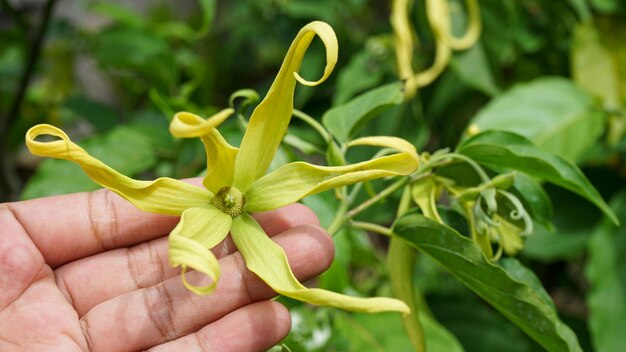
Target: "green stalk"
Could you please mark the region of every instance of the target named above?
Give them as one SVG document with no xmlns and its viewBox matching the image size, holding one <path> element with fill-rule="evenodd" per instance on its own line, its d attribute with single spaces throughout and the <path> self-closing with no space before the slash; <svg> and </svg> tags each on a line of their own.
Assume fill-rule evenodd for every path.
<svg viewBox="0 0 626 352">
<path fill-rule="evenodd" d="M 420 307 L 415 299 L 416 293 L 413 284 L 414 265 L 416 260 L 416 251 L 407 244 L 400 237 L 392 236 L 387 255 L 387 266 L 389 271 L 392 288 L 395 297 L 401 300 L 407 304 L 411 310 L 411 314 L 403 316 L 403 324 L 409 338 L 416 352 L 425 352 L 426 348 L 424 334 L 419 318 Z M 398 216 L 402 215 L 408 210 L 411 199 L 410 187 L 406 187 L 404 191 L 398 209 Z"/>
</svg>

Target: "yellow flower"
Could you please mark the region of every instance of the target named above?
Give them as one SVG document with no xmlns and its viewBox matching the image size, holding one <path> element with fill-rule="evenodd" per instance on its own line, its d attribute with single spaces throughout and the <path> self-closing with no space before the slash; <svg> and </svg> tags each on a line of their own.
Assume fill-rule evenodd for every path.
<svg viewBox="0 0 626 352">
<path fill-rule="evenodd" d="M 416 74 L 413 70 L 414 37 L 409 19 L 410 10 L 413 4 L 413 0 L 392 0 L 392 7 L 391 22 L 395 36 L 396 58 L 398 72 L 401 79 L 405 80 L 405 94 L 407 99 L 413 98 L 419 88 L 426 86 L 431 83 L 443 72 L 451 58 L 452 50 L 466 50 L 473 46 L 479 38 L 482 25 L 480 15 L 478 0 L 466 0 L 468 15 L 468 27 L 466 32 L 460 39 L 452 34 L 451 14 L 449 0 L 425 0 L 426 13 L 436 44 L 435 59 L 430 67 Z"/>
<path fill-rule="evenodd" d="M 26 143 L 33 154 L 70 160 L 79 164 L 94 181 L 124 197 L 137 207 L 145 211 L 182 216 L 180 221 L 169 236 L 169 261 L 172 266 L 181 266 L 184 286 L 198 294 L 206 294 L 215 289 L 220 273 L 219 264 L 210 249 L 219 243 L 230 233 L 249 270 L 257 275 L 278 293 L 305 302 L 363 312 L 398 311 L 406 314 L 410 309 L 402 302 L 388 297 L 364 298 L 352 297 L 325 290 L 305 288 L 293 275 L 283 249 L 269 238 L 250 214 L 274 209 L 296 202 L 306 196 L 341 186 L 380 177 L 409 174 L 418 168 L 418 159 L 413 145 L 401 139 L 393 137 L 367 137 L 355 140 L 350 145 L 370 145 L 397 149 L 398 153 L 351 165 L 336 167 L 317 166 L 302 162 L 293 162 L 266 174 L 268 168 L 286 130 L 293 111 L 293 97 L 296 81 L 308 85 L 320 84 L 329 76 L 337 60 L 338 44 L 332 28 L 323 22 L 312 22 L 301 29 L 291 46 L 273 84 L 264 99 L 253 112 L 240 148 L 231 147 L 215 128 L 233 113 L 233 109 L 225 109 L 206 120 L 187 112 L 176 114 L 169 128 L 173 135 L 179 137 L 200 137 L 204 144 L 207 156 L 207 174 L 203 181 L 204 189 L 170 178 L 162 178 L 152 181 L 138 181 L 120 174 L 93 157 L 71 141 L 64 132 L 50 125 L 36 125 L 27 132 Z M 322 78 L 315 82 L 306 81 L 297 74 L 305 52 L 315 35 L 319 36 L 327 50 L 327 62 Z M 199 287 L 187 282 L 184 274 L 189 267 L 212 278 L 210 285 Z M 44 142 L 35 140 L 40 135 L 56 136 L 58 140 Z"/>
</svg>

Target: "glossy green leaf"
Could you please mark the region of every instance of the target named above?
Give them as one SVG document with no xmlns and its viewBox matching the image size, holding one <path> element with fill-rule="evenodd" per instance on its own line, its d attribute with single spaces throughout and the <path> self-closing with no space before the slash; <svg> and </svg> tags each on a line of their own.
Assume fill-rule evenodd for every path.
<svg viewBox="0 0 626 352">
<path fill-rule="evenodd" d="M 536 221 L 550 228 L 553 215 L 553 206 L 550 198 L 539 182 L 527 175 L 522 173 L 516 173 L 514 183 L 512 188 L 515 193 L 519 196 L 525 207 L 529 212 L 532 218 Z"/>
<path fill-rule="evenodd" d="M 119 122 L 119 117 L 117 113 L 107 106 L 101 103 L 92 100 L 83 96 L 76 96 L 68 99 L 65 103 L 64 107 L 73 113 L 91 123 L 94 127 L 100 131 L 106 131 L 116 126 Z"/>
<path fill-rule="evenodd" d="M 98 14 L 103 15 L 117 22 L 129 27 L 145 27 L 146 25 L 145 18 L 137 12 L 126 6 L 109 2 L 96 2 L 90 4 L 90 10 Z"/>
<path fill-rule="evenodd" d="M 572 49 L 572 75 L 575 82 L 585 89 L 591 94 L 600 98 L 608 105 L 614 108 L 617 106 L 619 99 L 619 92 L 617 67 L 617 63 L 612 57 L 610 52 L 603 44 L 601 38 L 601 34 L 591 22 L 578 24 L 575 28 Z"/>
<path fill-rule="evenodd" d="M 401 82 L 396 82 L 372 90 L 362 94 L 351 100 L 345 104 L 328 110 L 323 116 L 322 121 L 325 127 L 339 140 L 343 142 L 347 142 L 357 129 L 369 119 L 374 117 L 378 113 L 387 108 L 401 103 L 404 98 L 403 86 Z"/>
<path fill-rule="evenodd" d="M 143 65 L 148 65 L 153 60 L 162 56 L 168 55 L 169 49 L 167 42 L 152 33 L 140 29 L 128 27 L 114 28 L 103 32 L 97 37 L 95 54 L 104 65 L 119 68 L 129 68 L 127 67 L 139 68 Z M 125 55 L 119 55 L 122 51 Z"/>
<path fill-rule="evenodd" d="M 451 61 L 451 69 L 453 69 L 461 81 L 470 86 L 477 89 L 490 96 L 498 94 L 500 90 L 496 84 L 493 76 L 490 70 L 490 66 L 481 43 L 479 42 L 471 48 L 463 52 L 455 54 Z"/>
<path fill-rule="evenodd" d="M 451 228 L 419 215 L 409 215 L 398 220 L 394 227 L 394 232 L 416 248 L 430 256 L 447 269 L 468 287 L 480 296 L 531 337 L 549 351 L 582 351 L 574 334 L 558 317 L 552 301 L 532 272 L 516 261 L 511 259 L 501 266 L 487 260 L 476 243 Z"/>
<path fill-rule="evenodd" d="M 608 219 L 597 227 L 589 244 L 589 259 L 586 269 L 586 275 L 591 285 L 587 300 L 590 311 L 589 323 L 594 347 L 598 351 L 620 351 L 624 349 L 624 336 L 626 336 L 626 292 L 626 227 L 613 225 Z M 622 222 L 626 222 L 626 192 L 620 192 L 611 203 L 612 207 Z"/>
<path fill-rule="evenodd" d="M 497 130 L 507 131 L 519 134 L 531 140 L 539 149 L 560 155 L 571 160 L 578 160 L 586 150 L 594 144 L 604 130 L 604 114 L 595 109 L 592 97 L 580 88 L 567 79 L 551 77 L 537 79 L 528 83 L 521 83 L 496 98 L 479 111 L 471 122 L 479 127 L 480 131 Z"/>
<path fill-rule="evenodd" d="M 430 295 L 428 303 L 437 319 L 449 329 L 458 339 L 467 351 L 495 351 L 518 352 L 533 352 L 542 351 L 541 347 L 505 318 L 468 291 L 465 295 L 466 290 L 453 294 Z"/>
<path fill-rule="evenodd" d="M 553 229 L 551 230 L 540 224 L 536 224 L 533 234 L 527 238 L 522 254 L 528 258 L 544 262 L 553 262 L 563 260 L 570 260 L 582 254 L 585 250 L 595 227 L 602 217 L 601 211 L 584 199 L 566 190 L 551 185 L 547 185 L 548 196 L 556 205 L 553 218 Z"/>
<path fill-rule="evenodd" d="M 623 10 L 624 6 L 623 3 L 619 0 L 590 0 L 590 2 L 595 9 L 600 12 L 605 14 L 617 12 L 620 8 L 620 6 Z"/>
<path fill-rule="evenodd" d="M 380 67 L 380 63 L 375 60 L 366 48 L 353 56 L 344 69 L 338 74 L 336 92 L 333 97 L 333 105 L 341 104 L 345 103 L 356 94 L 365 90 L 370 89 L 379 83 L 383 77 L 383 72 Z"/>
<path fill-rule="evenodd" d="M 457 149 L 459 153 L 469 156 L 476 161 L 489 167 L 513 169 L 520 171 L 567 189 L 585 198 L 594 204 L 613 220 L 617 221 L 613 213 L 597 191 L 578 167 L 572 163 L 556 155 L 540 150 L 524 137 L 506 131 L 487 131 L 474 136 L 461 143 Z"/>
<path fill-rule="evenodd" d="M 352 352 L 359 352 L 366 351 L 377 352 L 400 351 L 410 351 L 414 350 L 407 337 L 402 324 L 401 319 L 398 315 L 383 313 L 375 315 L 356 314 L 350 315 L 343 313 L 335 316 L 335 330 L 341 333 L 340 339 L 335 338 L 327 348 L 329 350 Z M 432 318 L 424 314 L 420 314 L 419 318 L 424 330 L 427 348 L 428 351 L 459 352 L 464 350 L 455 337 L 441 325 Z"/>
</svg>

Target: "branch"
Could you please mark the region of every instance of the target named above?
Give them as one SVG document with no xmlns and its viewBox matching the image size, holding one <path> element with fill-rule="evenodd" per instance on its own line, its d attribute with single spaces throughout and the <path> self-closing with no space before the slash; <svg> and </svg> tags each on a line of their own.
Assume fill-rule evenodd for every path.
<svg viewBox="0 0 626 352">
<path fill-rule="evenodd" d="M 40 25 L 31 43 L 28 53 L 27 62 L 12 103 L 6 114 L 0 116 L 0 188 L 2 197 L 9 194 L 16 193 L 19 188 L 19 179 L 15 174 L 8 153 L 8 140 L 7 136 L 8 132 L 19 116 L 22 102 L 38 61 L 46 32 L 56 0 L 47 0 Z M 7 0 L 0 0 L 4 8 L 8 8 L 9 13 L 13 8 L 9 5 Z"/>
</svg>

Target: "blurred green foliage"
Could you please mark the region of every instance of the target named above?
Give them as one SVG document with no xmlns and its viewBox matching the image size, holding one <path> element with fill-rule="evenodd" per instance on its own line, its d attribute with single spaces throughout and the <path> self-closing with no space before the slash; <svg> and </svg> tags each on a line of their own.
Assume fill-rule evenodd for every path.
<svg viewBox="0 0 626 352">
<path fill-rule="evenodd" d="M 226 106 L 232 93 L 246 87 L 261 93 L 266 91 L 296 31 L 310 20 L 326 20 L 336 31 L 340 45 L 339 64 L 329 82 L 318 88 L 298 87 L 294 106 L 325 125 L 341 143 L 355 136 L 390 134 L 406 138 L 424 152 L 456 147 L 474 126 L 481 130 L 503 130 L 524 136 L 538 147 L 537 155 L 557 154 L 581 166 L 605 199 L 614 198 L 613 209 L 624 224 L 624 189 L 626 173 L 626 4 L 619 0 L 480 0 L 483 29 L 479 42 L 469 50 L 455 53 L 448 68 L 434 83 L 420 90 L 416 98 L 405 103 L 397 76 L 389 2 L 354 0 L 272 0 L 149 2 L 50 1 L 43 3 L 0 1 L 0 103 L 1 201 L 23 199 L 97 189 L 78 167 L 62 161 L 30 157 L 22 142 L 25 131 L 36 123 L 51 123 L 62 127 L 89 152 L 126 175 L 149 180 L 161 175 L 178 178 L 198 176 L 203 170 L 206 158 L 200 141 L 172 139 L 166 128 L 174 112 L 185 110 L 205 117 Z M 624 230 L 601 218 L 600 210 L 576 195 L 522 176 L 511 190 L 522 196 L 535 221 L 535 230 L 513 266 L 523 264 L 531 270 L 493 271 L 500 275 L 527 275 L 545 302 L 547 316 L 555 309 L 572 330 L 584 351 L 619 351 L 626 331 L 624 257 Z M 428 345 L 435 351 L 535 351 L 542 348 L 463 285 L 428 256 L 418 255 L 413 282 L 426 306 L 421 316 Z M 411 346 L 398 315 L 364 315 L 311 307 L 283 299 L 291 309 L 294 325 L 284 344 L 294 351 L 409 351 Z M 386 238 L 355 228 L 344 228 L 335 235 L 336 261 L 318 280 L 319 286 L 335 291 L 364 296 L 391 295 L 385 260 Z M 295 117 L 273 167 L 297 159 L 342 163 L 337 150 L 326 151 L 326 139 Z M 411 14 L 420 44 L 415 59 L 416 67 L 427 67 L 435 50 L 422 1 L 416 1 Z M 327 192 L 303 200 L 315 210 L 325 228 L 332 224 L 338 205 L 334 194 Z M 228 121 L 220 129 L 230 143 L 238 145 L 253 104 L 233 102 L 241 118 Z M 396 192 L 358 217 L 390 226 L 400 194 Z M 451 227 L 441 231 L 453 241 L 466 241 L 467 222 L 443 202 L 441 213 Z M 306 79 L 319 76 L 325 48 L 314 42 L 300 72 Z M 565 172 L 547 180 L 565 186 L 597 203 L 598 195 Z M 441 168 L 439 176 L 474 185 L 475 173 L 456 163 Z M 451 1 L 455 31 L 462 32 L 465 22 L 463 1 Z M 572 350 L 569 327 L 551 350 Z M 384 188 L 381 181 L 365 184 L 361 202 Z M 486 161 L 495 171 L 511 167 L 512 159 Z M 347 155 L 356 161 L 372 156 L 371 150 L 355 151 Z M 522 171 L 547 179 L 531 162 Z M 501 310 L 498 297 L 478 293 Z M 458 276 L 463 267 L 453 267 L 451 273 Z M 46 20 L 46 5 L 52 10 Z"/>
</svg>

